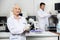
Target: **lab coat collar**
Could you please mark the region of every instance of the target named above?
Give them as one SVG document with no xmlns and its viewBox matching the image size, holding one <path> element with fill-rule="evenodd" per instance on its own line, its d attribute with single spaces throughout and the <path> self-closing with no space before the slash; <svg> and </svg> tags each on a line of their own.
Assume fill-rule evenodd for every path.
<svg viewBox="0 0 60 40">
<path fill-rule="evenodd" d="M 15 15 L 11 16 L 14 20 L 15 19 L 14 16 Z M 19 16 L 19 19 L 23 18 L 21 17 L 23 16 Z"/>
<path fill-rule="evenodd" d="M 13 12 L 10 12 L 10 17 L 14 18 L 14 16 Z M 20 19 L 22 16 L 19 16 Z"/>
<path fill-rule="evenodd" d="M 40 11 L 44 11 L 41 9 L 40 7 Z"/>
</svg>

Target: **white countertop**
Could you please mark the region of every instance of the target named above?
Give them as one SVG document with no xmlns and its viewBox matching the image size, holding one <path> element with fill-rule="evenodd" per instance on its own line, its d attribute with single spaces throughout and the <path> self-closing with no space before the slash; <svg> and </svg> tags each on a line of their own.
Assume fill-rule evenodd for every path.
<svg viewBox="0 0 60 40">
<path fill-rule="evenodd" d="M 46 32 L 36 33 L 32 32 L 28 33 L 26 33 L 26 36 L 59 36 L 57 34 L 47 31 Z"/>
<path fill-rule="evenodd" d="M 46 31 L 48 32 L 36 33 L 32 32 L 28 33 L 27 32 L 25 36 L 57 36 L 59 35 Z M 7 32 L 0 32 L 0 37 L 9 37 L 9 34 L 11 33 Z"/>
</svg>

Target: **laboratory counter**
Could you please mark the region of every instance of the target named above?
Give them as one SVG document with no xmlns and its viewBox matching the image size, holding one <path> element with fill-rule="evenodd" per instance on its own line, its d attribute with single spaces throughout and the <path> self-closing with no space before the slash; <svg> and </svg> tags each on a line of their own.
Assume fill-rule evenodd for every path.
<svg viewBox="0 0 60 40">
<path fill-rule="evenodd" d="M 58 40 L 58 34 L 53 33 L 48 31 L 44 32 L 38 33 L 37 32 L 33 32 L 27 33 L 25 34 L 26 38 L 26 40 Z M 0 32 L 0 40 L 9 40 L 9 37 L 10 33 L 8 32 Z"/>
</svg>

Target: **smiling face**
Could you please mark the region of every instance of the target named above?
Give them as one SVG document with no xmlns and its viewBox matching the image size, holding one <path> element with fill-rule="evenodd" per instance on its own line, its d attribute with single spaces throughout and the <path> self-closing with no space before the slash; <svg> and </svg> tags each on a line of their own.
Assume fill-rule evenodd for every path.
<svg viewBox="0 0 60 40">
<path fill-rule="evenodd" d="M 19 6 L 17 5 L 16 4 L 13 8 L 13 14 L 15 15 L 19 15 L 21 12 L 21 10 Z"/>
</svg>

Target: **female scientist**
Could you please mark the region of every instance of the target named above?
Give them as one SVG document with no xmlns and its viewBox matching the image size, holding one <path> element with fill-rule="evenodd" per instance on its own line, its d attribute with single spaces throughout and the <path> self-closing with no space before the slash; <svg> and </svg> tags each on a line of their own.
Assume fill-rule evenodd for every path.
<svg viewBox="0 0 60 40">
<path fill-rule="evenodd" d="M 29 30 L 29 27 L 25 26 L 27 25 L 27 22 L 25 18 L 19 15 L 19 14 L 21 11 L 21 10 L 18 5 L 16 5 L 14 6 L 12 12 L 13 10 L 13 16 L 10 16 L 7 21 L 7 25 L 10 32 L 10 40 L 26 40 L 26 38 L 23 34 L 25 30 Z"/>
</svg>

